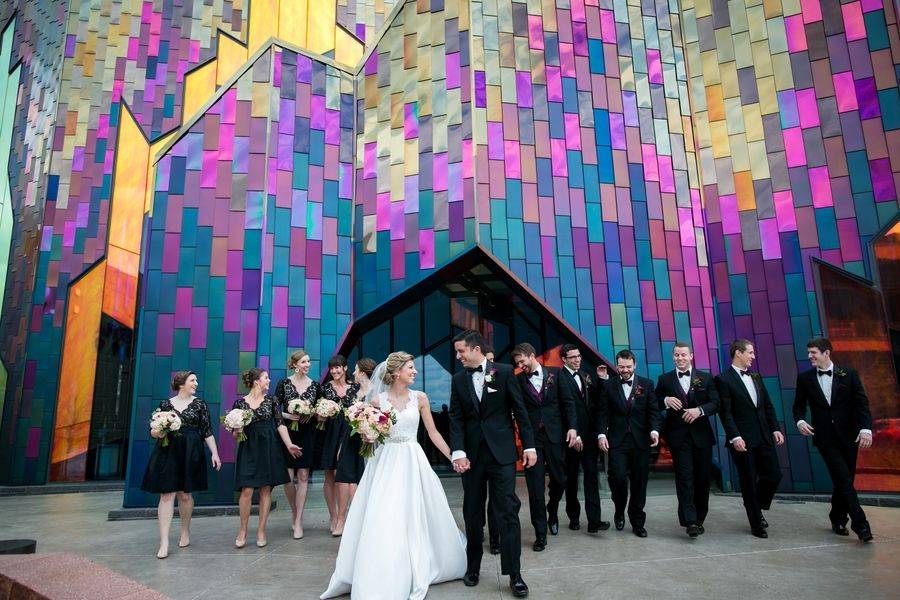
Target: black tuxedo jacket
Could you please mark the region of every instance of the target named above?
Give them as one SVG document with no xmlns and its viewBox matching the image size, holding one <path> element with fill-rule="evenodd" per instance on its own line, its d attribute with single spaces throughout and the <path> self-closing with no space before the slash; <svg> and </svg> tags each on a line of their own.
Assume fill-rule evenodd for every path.
<svg viewBox="0 0 900 600">
<path fill-rule="evenodd" d="M 659 431 L 661 420 L 661 414 L 658 408 L 652 380 L 635 375 L 628 400 L 623 391 L 620 377 L 616 375 L 601 381 L 597 417 L 597 434 L 606 434 L 611 448 L 621 445 L 628 431 L 632 433 L 638 448 L 646 449 L 650 447 L 650 431 Z M 597 440 L 591 440 L 594 444 Z"/>
<path fill-rule="evenodd" d="M 476 396 L 471 374 L 464 369 L 456 373 L 451 380 L 451 394 L 449 412 L 450 425 L 449 440 L 451 451 L 464 450 L 471 461 L 476 458 L 482 440 L 486 443 L 496 461 L 500 464 L 513 464 L 518 458 L 512 419 L 516 420 L 523 449 L 534 448 L 534 437 L 530 422 L 524 416 L 527 412 L 522 397 L 520 384 L 509 366 L 488 361 L 485 376 L 493 375 L 493 382 L 485 382 L 481 400 Z"/>
<path fill-rule="evenodd" d="M 663 429 L 666 441 L 671 448 L 679 448 L 689 437 L 697 448 L 706 448 L 714 446 L 716 441 L 712 428 L 711 417 L 718 412 L 720 402 L 718 392 L 710 373 L 692 369 L 689 379 L 690 385 L 687 395 L 683 390 L 676 370 L 665 373 L 658 378 L 655 391 L 659 409 L 664 418 Z M 683 411 L 670 410 L 665 407 L 664 399 L 669 396 L 676 397 L 681 401 L 684 408 L 701 408 L 704 415 L 689 424 L 682 419 Z"/>
<path fill-rule="evenodd" d="M 830 407 L 826 399 L 817 379 L 817 368 L 800 373 L 797 379 L 795 400 L 793 406 L 794 421 L 805 420 L 808 406 L 812 415 L 812 425 L 814 430 L 813 443 L 817 445 L 824 444 L 850 446 L 854 444 L 860 429 L 872 429 L 872 420 L 867 397 L 857 372 L 852 369 L 832 366 L 832 401 Z"/>
<path fill-rule="evenodd" d="M 543 382 L 539 395 L 535 391 L 530 381 L 529 375 L 524 372 L 517 375 L 520 384 L 523 399 L 534 434 L 543 427 L 551 443 L 560 443 L 564 441 L 566 431 L 570 429 L 578 429 L 574 403 L 575 399 L 568 393 L 561 390 L 560 381 L 560 369 L 555 367 L 541 367 Z"/>
<path fill-rule="evenodd" d="M 574 377 L 564 366 L 558 370 L 559 395 L 571 398 L 574 406 L 576 429 L 578 433 L 585 441 L 589 438 L 596 438 L 596 433 L 594 432 L 596 417 L 595 395 L 593 378 L 583 371 L 579 370 L 576 375 L 582 381 L 582 391 L 579 390 Z"/>
<path fill-rule="evenodd" d="M 720 419 L 725 430 L 728 441 L 740 436 L 748 446 L 774 446 L 773 432 L 779 430 L 776 414 L 769 395 L 759 375 L 754 372 L 752 379 L 757 393 L 758 405 L 754 406 L 753 402 L 738 374 L 730 364 L 715 380 L 721 402 L 720 411 Z"/>
</svg>

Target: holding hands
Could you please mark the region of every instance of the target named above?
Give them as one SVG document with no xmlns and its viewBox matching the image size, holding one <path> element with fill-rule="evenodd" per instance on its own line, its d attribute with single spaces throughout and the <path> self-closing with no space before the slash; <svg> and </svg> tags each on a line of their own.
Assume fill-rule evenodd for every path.
<svg viewBox="0 0 900 600">
<path fill-rule="evenodd" d="M 460 458 L 453 461 L 453 468 L 456 473 L 462 474 L 469 470 L 471 466 L 469 459 L 464 457 L 465 458 Z"/>
</svg>

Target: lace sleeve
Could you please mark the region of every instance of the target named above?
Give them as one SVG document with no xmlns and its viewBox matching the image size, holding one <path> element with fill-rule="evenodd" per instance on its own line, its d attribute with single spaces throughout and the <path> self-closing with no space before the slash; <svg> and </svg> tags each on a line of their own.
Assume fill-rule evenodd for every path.
<svg viewBox="0 0 900 600">
<path fill-rule="evenodd" d="M 284 424 L 281 408 L 277 400 L 274 396 L 269 396 L 269 399 L 272 404 L 271 411 L 272 415 L 272 419 L 276 428 Z"/>
<path fill-rule="evenodd" d="M 199 409 L 199 429 L 203 438 L 211 437 L 213 435 L 211 423 L 211 419 L 209 407 L 205 401 L 198 399 Z"/>
</svg>

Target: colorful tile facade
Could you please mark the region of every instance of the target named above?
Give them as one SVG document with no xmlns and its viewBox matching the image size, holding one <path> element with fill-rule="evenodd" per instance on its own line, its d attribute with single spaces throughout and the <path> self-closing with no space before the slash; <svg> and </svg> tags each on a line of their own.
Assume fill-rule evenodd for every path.
<svg viewBox="0 0 900 600">
<path fill-rule="evenodd" d="M 15 28 L 23 72 L 10 167 L 14 248 L 2 319 L 2 357 L 11 374 L 0 441 L 0 482 L 46 482 L 67 329 L 64 319 L 76 281 L 102 260 L 103 312 L 123 322 L 137 319 L 136 384 L 126 505 L 151 503 L 136 487 L 150 448 L 143 423 L 175 369 L 194 368 L 216 415 L 233 402 L 240 370 L 259 363 L 280 376 L 288 352 L 303 345 L 314 356 L 314 373 L 338 344 L 352 321 L 479 243 L 606 357 L 627 346 L 637 352 L 641 374 L 653 376 L 665 369 L 675 340 L 691 339 L 699 366 L 720 369 L 728 341 L 742 335 L 757 342 L 761 371 L 783 418 L 807 337 L 821 329 L 810 263 L 812 256 L 871 278 L 867 241 L 898 211 L 900 103 L 897 82 L 900 42 L 893 5 L 865 0 L 684 0 L 338 0 L 321 12 L 285 0 L 184 2 L 74 2 L 44 9 L 22 0 Z M 790 424 L 782 459 L 787 489 L 820 489 L 819 464 Z M 120 150 L 140 140 L 163 153 L 150 159 L 150 178 L 131 183 L 116 171 Z M 113 202 L 130 185 L 147 193 L 141 235 L 132 230 L 140 210 Z M 202 501 L 229 501 L 231 492 L 228 466 Z M 220 435 L 223 459 L 230 464 L 234 443 Z M 133 114 L 136 134 L 117 135 Z M 140 269 L 141 294 L 133 298 L 136 267 Z"/>
</svg>

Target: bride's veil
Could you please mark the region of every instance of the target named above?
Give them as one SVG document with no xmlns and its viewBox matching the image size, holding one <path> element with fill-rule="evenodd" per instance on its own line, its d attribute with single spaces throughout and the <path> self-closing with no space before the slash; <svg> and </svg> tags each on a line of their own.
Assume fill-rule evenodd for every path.
<svg viewBox="0 0 900 600">
<path fill-rule="evenodd" d="M 377 398 L 383 393 L 388 391 L 389 387 L 388 385 L 384 383 L 384 376 L 387 370 L 386 361 L 384 361 L 378 364 L 370 378 L 370 386 L 365 398 L 365 402 L 371 404 L 373 400 Z"/>
</svg>

